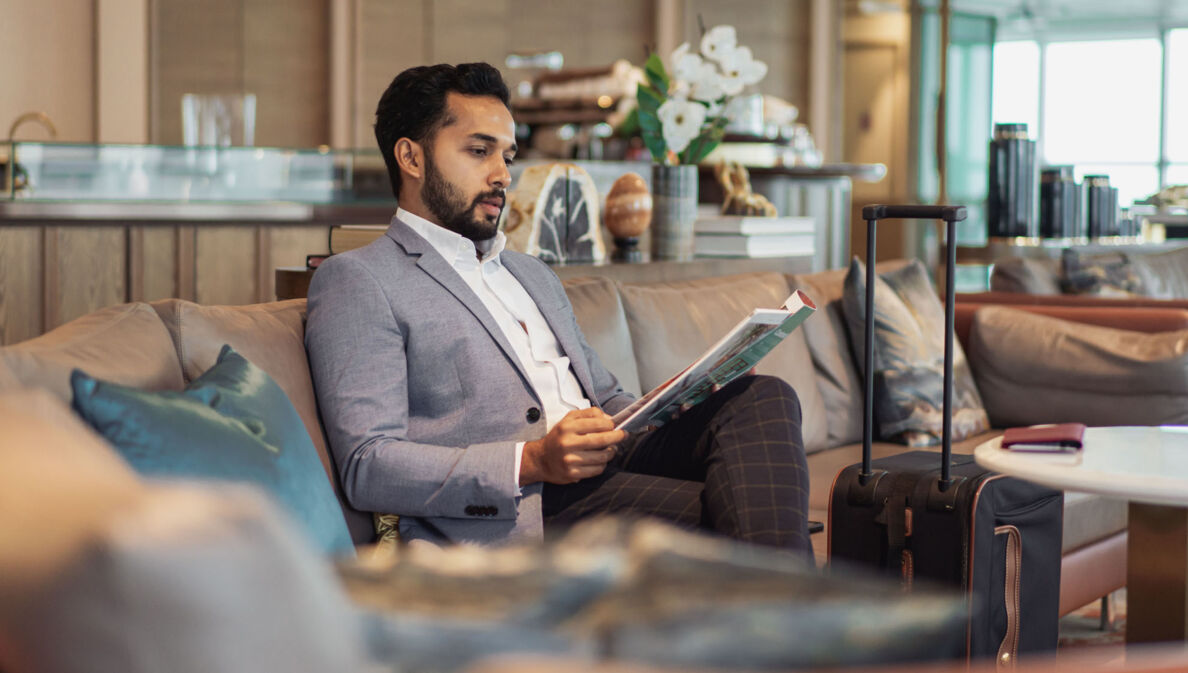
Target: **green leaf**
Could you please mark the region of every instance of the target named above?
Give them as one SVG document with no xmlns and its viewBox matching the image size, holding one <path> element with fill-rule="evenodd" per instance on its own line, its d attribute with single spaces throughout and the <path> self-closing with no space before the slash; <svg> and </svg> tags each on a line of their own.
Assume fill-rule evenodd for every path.
<svg viewBox="0 0 1188 673">
<path fill-rule="evenodd" d="M 639 119 L 641 128 L 645 131 L 656 133 L 661 133 L 662 129 L 662 124 L 657 115 L 640 109 Z"/>
<path fill-rule="evenodd" d="M 721 141 L 724 136 L 724 120 L 721 125 L 713 124 L 699 135 L 690 145 L 682 157 L 682 163 L 696 164 L 701 162 Z"/>
<path fill-rule="evenodd" d="M 653 89 L 642 84 L 637 86 L 637 101 L 640 108 L 648 112 L 655 113 L 663 103 L 664 97 Z"/>
<path fill-rule="evenodd" d="M 652 132 L 645 130 L 641 135 L 645 145 L 651 153 L 655 162 L 664 163 L 667 148 L 662 135 L 657 132 Z"/>
<path fill-rule="evenodd" d="M 658 55 L 653 52 L 646 61 L 644 69 L 646 77 L 653 88 L 659 92 L 667 94 L 670 84 L 669 78 L 664 67 L 663 63 Z"/>
</svg>

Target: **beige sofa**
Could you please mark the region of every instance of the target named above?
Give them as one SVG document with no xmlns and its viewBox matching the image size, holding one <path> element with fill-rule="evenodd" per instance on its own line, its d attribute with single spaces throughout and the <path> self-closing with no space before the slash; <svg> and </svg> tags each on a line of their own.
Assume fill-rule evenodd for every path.
<svg viewBox="0 0 1188 673">
<path fill-rule="evenodd" d="M 805 290 L 819 303 L 820 311 L 761 364 L 758 371 L 783 376 L 799 392 L 804 418 L 803 432 L 812 476 L 811 497 L 812 517 L 824 522 L 832 479 L 841 468 L 859 460 L 861 427 L 859 377 L 848 345 L 839 300 L 844 272 L 830 271 L 801 277 L 776 274 L 751 274 L 663 284 L 619 284 L 601 277 L 571 279 L 565 283 L 581 328 L 604 361 L 630 391 L 647 390 L 682 367 L 754 306 L 778 306 L 794 286 Z M 202 306 L 179 299 L 108 307 L 71 322 L 40 337 L 0 349 L 0 391 L 30 387 L 45 389 L 68 402 L 70 371 L 76 366 L 99 378 L 148 389 L 179 389 L 214 363 L 220 347 L 226 343 L 269 373 L 286 392 L 303 419 L 337 494 L 342 495 L 318 416 L 303 344 L 304 299 L 249 306 Z M 1066 500 L 1063 548 L 1062 614 L 1125 584 L 1125 504 L 1096 497 L 1070 494 Z M 1021 314 L 982 309 L 967 327 L 971 366 L 992 394 L 983 393 L 992 422 L 1005 417 L 993 407 L 1006 398 L 1026 398 L 1028 390 L 1011 390 L 1012 375 L 998 366 L 1002 349 L 993 345 L 995 331 Z M 1067 408 L 1046 418 L 1043 404 L 1031 408 L 1041 420 L 1108 420 L 1103 424 L 1176 422 L 1174 406 L 1145 413 L 1142 394 L 1121 410 L 1103 393 L 1082 419 L 1067 418 Z M 371 518 L 342 502 L 353 539 L 359 544 L 372 540 Z M 876 443 L 875 457 L 903 452 L 904 446 Z M 1038 316 L 1037 342 L 1059 322 Z M 824 533 L 813 538 L 819 558 L 828 548 Z M 968 450 L 993 434 L 972 438 L 955 447 Z M 1056 358 L 1050 367 L 1075 369 L 1079 363 Z M 1008 351 L 1027 354 L 1033 343 L 1013 343 Z M 1113 377 L 1142 376 L 1115 368 Z M 1113 415 L 1100 416 L 1099 407 L 1110 407 Z M 1010 421 L 1039 421 L 1009 415 Z"/>
</svg>

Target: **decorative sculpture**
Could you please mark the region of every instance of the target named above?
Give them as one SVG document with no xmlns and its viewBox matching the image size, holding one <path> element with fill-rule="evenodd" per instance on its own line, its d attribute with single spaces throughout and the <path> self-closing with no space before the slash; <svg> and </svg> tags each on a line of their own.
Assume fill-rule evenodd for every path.
<svg viewBox="0 0 1188 673">
<path fill-rule="evenodd" d="M 648 186 L 642 177 L 635 173 L 625 173 L 614 182 L 607 196 L 605 211 L 605 224 L 613 238 L 615 249 L 612 255 L 612 260 L 622 262 L 640 262 L 643 258 L 638 246 L 640 236 L 647 228 L 652 218 L 652 196 Z"/>
<path fill-rule="evenodd" d="M 725 215 L 736 215 L 777 217 L 777 210 L 764 195 L 753 193 L 747 169 L 737 162 L 722 161 L 715 165 L 714 174 L 721 186 L 724 196 L 721 213 Z"/>
<path fill-rule="evenodd" d="M 508 248 L 536 256 L 550 264 L 602 262 L 606 254 L 599 226 L 599 198 L 592 179 L 584 169 L 569 163 L 554 163 L 528 167 L 522 173 L 514 190 L 508 194 L 508 204 L 503 225 Z"/>
</svg>

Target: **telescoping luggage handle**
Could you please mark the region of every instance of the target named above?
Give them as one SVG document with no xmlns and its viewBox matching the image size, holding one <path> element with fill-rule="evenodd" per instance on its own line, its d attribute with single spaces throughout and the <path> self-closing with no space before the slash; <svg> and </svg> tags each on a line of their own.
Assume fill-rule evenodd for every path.
<svg viewBox="0 0 1188 673">
<path fill-rule="evenodd" d="M 867 224 L 865 318 L 864 349 L 864 370 L 865 381 L 862 468 L 858 484 L 873 498 L 873 485 L 881 474 L 872 473 L 871 464 L 874 418 L 873 412 L 874 380 L 874 300 L 876 249 L 876 222 L 881 219 L 940 219 L 946 222 L 945 350 L 944 354 L 943 393 L 942 457 L 941 476 L 936 490 L 945 493 L 953 483 L 951 475 L 951 456 L 954 319 L 955 307 L 954 278 L 956 259 L 956 223 L 965 219 L 967 214 L 964 206 L 942 205 L 866 205 L 861 212 Z"/>
</svg>

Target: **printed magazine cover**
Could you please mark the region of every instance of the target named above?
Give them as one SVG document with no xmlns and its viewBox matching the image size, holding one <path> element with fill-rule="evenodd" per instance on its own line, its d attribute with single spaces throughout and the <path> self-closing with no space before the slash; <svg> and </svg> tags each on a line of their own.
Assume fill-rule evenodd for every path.
<svg viewBox="0 0 1188 673">
<path fill-rule="evenodd" d="M 682 372 L 654 389 L 614 416 L 615 427 L 630 432 L 640 431 L 652 425 L 661 426 L 684 404 L 695 405 L 708 397 L 715 385 L 722 386 L 748 371 L 799 326 L 816 310 L 816 306 L 806 294 L 797 290 L 786 301 L 782 309 L 756 309 Z"/>
</svg>

